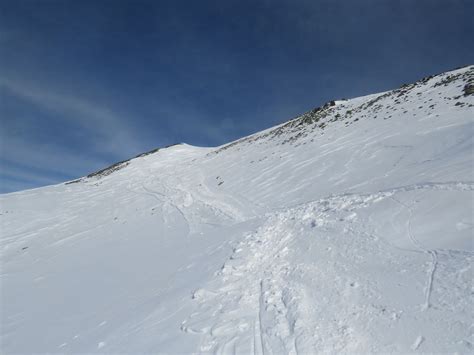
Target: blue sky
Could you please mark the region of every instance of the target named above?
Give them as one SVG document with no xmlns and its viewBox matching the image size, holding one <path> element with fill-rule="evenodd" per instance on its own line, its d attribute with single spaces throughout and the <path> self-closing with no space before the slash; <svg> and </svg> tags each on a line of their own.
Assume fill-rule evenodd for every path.
<svg viewBox="0 0 474 355">
<path fill-rule="evenodd" d="M 79 177 L 112 163 L 157 147 L 179 142 L 202 146 L 216 146 L 282 122 L 332 99 L 357 96 L 389 89 L 431 74 L 474 63 L 474 20 L 474 0 L 307 0 L 238 0 L 202 1 L 116 0 L 0 0 L 0 193 L 42 186 Z"/>
</svg>

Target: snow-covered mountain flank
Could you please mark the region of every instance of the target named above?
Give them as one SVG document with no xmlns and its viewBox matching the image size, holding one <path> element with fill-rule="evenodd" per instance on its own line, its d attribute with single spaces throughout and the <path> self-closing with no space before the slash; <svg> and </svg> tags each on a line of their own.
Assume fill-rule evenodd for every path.
<svg viewBox="0 0 474 355">
<path fill-rule="evenodd" d="M 350 352 L 474 352 L 473 315 L 474 65 L 431 77 L 386 93 L 330 102 L 286 123 L 217 148 L 200 148 L 182 144 L 154 151 L 68 183 L 0 196 L 1 244 L 1 353 L 191 353 L 294 354 Z"/>
</svg>

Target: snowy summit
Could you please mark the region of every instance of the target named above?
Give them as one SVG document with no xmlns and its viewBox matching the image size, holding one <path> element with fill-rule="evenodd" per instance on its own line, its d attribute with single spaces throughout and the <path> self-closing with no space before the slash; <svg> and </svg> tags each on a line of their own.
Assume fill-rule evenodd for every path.
<svg viewBox="0 0 474 355">
<path fill-rule="evenodd" d="M 332 101 L 283 124 L 216 148 L 202 148 L 180 144 L 147 153 L 71 182 L 0 196 L 1 244 L 1 353 L 203 353 L 274 354 L 432 352 L 473 353 L 473 239 L 474 65 L 419 80 L 387 92 L 347 100 Z"/>
</svg>

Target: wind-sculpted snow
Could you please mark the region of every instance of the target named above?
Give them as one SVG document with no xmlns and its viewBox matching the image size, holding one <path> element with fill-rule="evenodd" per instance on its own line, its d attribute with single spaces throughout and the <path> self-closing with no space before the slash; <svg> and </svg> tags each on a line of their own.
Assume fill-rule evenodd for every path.
<svg viewBox="0 0 474 355">
<path fill-rule="evenodd" d="M 473 206 L 474 96 L 465 93 L 473 78 L 472 66 L 424 79 L 389 92 L 326 104 L 289 122 L 218 148 L 199 148 L 181 144 L 140 155 L 115 169 L 69 183 L 0 196 L 1 249 L 1 353 L 202 353 L 233 354 L 394 353 L 471 353 L 473 349 Z"/>
</svg>

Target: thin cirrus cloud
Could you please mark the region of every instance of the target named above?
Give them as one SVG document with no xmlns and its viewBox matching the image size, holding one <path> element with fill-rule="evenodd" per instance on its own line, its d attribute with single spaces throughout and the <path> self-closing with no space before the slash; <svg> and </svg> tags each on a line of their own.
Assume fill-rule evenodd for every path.
<svg viewBox="0 0 474 355">
<path fill-rule="evenodd" d="M 73 152 L 58 148 L 53 142 L 52 144 L 35 142 L 27 146 L 24 144 L 23 139 L 18 137 L 7 136 L 2 138 L 4 148 L 3 157 L 1 161 L 2 169 L 2 173 L 8 173 L 11 180 L 16 177 L 24 179 L 28 177 L 40 177 L 44 180 L 49 180 L 50 183 L 57 182 L 57 178 L 65 179 L 75 177 L 74 172 L 85 173 L 88 166 L 99 167 L 106 163 L 104 160 L 91 158 L 87 153 L 82 154 L 77 152 Z"/>
<path fill-rule="evenodd" d="M 26 99 L 39 106 L 44 110 L 53 111 L 61 114 L 63 119 L 72 121 L 86 131 L 92 131 L 101 137 L 101 149 L 111 153 L 116 153 L 121 150 L 134 151 L 140 146 L 139 141 L 132 133 L 132 128 L 126 124 L 126 120 L 111 109 L 80 98 L 59 93 L 18 80 L 14 80 L 2 79 L 0 83 L 7 91 L 24 99 Z"/>
<path fill-rule="evenodd" d="M 133 127 L 127 124 L 126 120 L 110 108 L 98 104 L 91 101 L 57 92 L 21 80 L 3 79 L 0 82 L 2 93 L 33 107 L 27 114 L 35 118 L 37 127 L 50 126 L 52 121 L 46 118 L 42 119 L 49 122 L 40 122 L 40 112 L 45 118 L 49 115 L 56 115 L 61 118 L 56 129 L 55 135 L 42 140 L 36 138 L 34 132 L 29 133 L 28 145 L 24 143 L 31 127 L 18 126 L 18 122 L 22 121 L 24 117 L 15 117 L 15 113 L 2 112 L 1 148 L 2 154 L 0 161 L 1 170 L 0 177 L 0 192 L 4 192 L 62 181 L 85 174 L 93 168 L 99 168 L 112 161 L 123 157 L 134 152 L 139 152 L 143 143 L 137 139 Z M 65 145 L 58 142 L 72 139 L 74 135 L 84 137 L 81 145 Z M 18 127 L 7 132 L 9 122 Z M 60 129 L 68 123 L 68 129 Z M 71 127 L 75 128 L 72 132 Z"/>
</svg>

